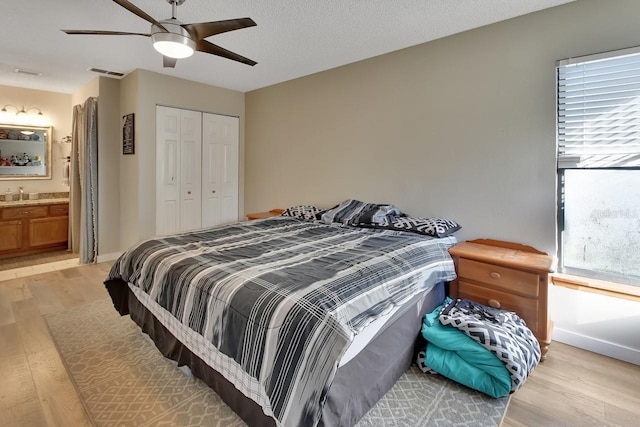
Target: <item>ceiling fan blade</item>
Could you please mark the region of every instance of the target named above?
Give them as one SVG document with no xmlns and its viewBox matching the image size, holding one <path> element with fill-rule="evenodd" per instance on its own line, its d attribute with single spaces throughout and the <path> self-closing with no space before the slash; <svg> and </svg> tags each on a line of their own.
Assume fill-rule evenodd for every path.
<svg viewBox="0 0 640 427">
<path fill-rule="evenodd" d="M 121 32 L 115 31 L 111 31 L 89 30 L 60 30 L 67 34 L 72 35 L 136 35 L 149 37 L 151 34 L 141 33 Z"/>
<path fill-rule="evenodd" d="M 234 19 L 219 21 L 208 22 L 188 24 L 181 25 L 191 34 L 196 36 L 195 39 L 203 39 L 210 36 L 226 32 L 258 25 L 250 18 L 240 18 L 238 19 Z"/>
<path fill-rule="evenodd" d="M 126 0 L 112 0 L 132 13 L 166 31 L 168 31 L 162 25 L 162 24 L 146 13 L 133 4 Z"/>
<path fill-rule="evenodd" d="M 177 62 L 177 60 L 178 59 L 165 56 L 163 56 L 163 67 L 168 68 L 174 68 Z"/>
<path fill-rule="evenodd" d="M 196 50 L 202 52 L 208 53 L 243 63 L 248 65 L 253 66 L 257 64 L 257 62 L 242 56 L 211 43 L 205 40 L 198 40 L 196 44 Z"/>
</svg>

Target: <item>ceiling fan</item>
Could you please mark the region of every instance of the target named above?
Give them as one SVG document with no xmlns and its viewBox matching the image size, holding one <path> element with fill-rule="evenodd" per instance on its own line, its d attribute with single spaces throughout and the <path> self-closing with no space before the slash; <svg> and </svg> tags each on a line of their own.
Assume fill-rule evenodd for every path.
<svg viewBox="0 0 640 427">
<path fill-rule="evenodd" d="M 187 0 L 165 0 L 172 5 L 172 18 L 158 21 L 127 0 L 113 0 L 113 1 L 136 15 L 152 24 L 150 34 L 113 31 L 85 30 L 61 30 L 67 34 L 74 35 L 134 35 L 151 37 L 155 49 L 163 55 L 163 67 L 174 68 L 178 59 L 189 57 L 196 51 L 212 54 L 253 66 L 258 63 L 205 40 L 207 37 L 226 32 L 258 25 L 250 18 L 244 18 L 189 24 L 184 24 L 177 20 L 177 7 Z"/>
</svg>

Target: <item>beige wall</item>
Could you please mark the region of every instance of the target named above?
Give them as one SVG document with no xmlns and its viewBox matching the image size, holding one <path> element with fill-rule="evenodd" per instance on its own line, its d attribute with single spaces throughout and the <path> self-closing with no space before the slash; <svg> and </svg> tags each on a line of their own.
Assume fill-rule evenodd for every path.
<svg viewBox="0 0 640 427">
<path fill-rule="evenodd" d="M 120 81 L 115 79 L 99 77 L 98 126 L 98 226 L 98 255 L 102 256 L 119 252 L 120 248 L 120 234 L 112 231 L 120 227 L 120 164 L 121 146 Z"/>
<path fill-rule="evenodd" d="M 72 99 L 72 106 L 79 105 L 83 104 L 89 97 L 99 97 L 100 87 L 100 77 L 96 77 L 87 83 L 77 90 L 71 95 Z"/>
<path fill-rule="evenodd" d="M 71 108 L 71 95 L 53 92 L 0 85 L 0 108 L 6 104 L 10 104 L 19 108 L 23 106 L 27 108 L 34 107 L 40 108 L 53 127 L 53 135 L 54 141 L 51 152 L 52 162 L 52 174 L 51 179 L 20 180 L 14 179 L 0 181 L 2 188 L 2 194 L 8 187 L 15 193 L 21 185 L 25 192 L 69 192 L 69 187 L 63 184 L 63 175 L 64 157 L 70 153 L 70 144 L 63 144 L 58 142 L 64 137 L 71 134 L 72 119 Z"/>
<path fill-rule="evenodd" d="M 119 216 L 119 238 L 121 251 L 125 249 L 132 243 L 140 239 L 138 235 L 138 199 L 139 190 L 138 161 L 139 155 L 138 142 L 140 138 L 140 132 L 138 108 L 139 102 L 138 90 L 139 70 L 136 70 L 120 81 L 120 116 L 132 113 L 136 114 L 134 122 L 135 142 L 134 150 L 136 154 L 132 155 L 122 155 L 120 150 L 119 165 L 120 174 L 119 189 L 120 193 Z"/>
<path fill-rule="evenodd" d="M 137 179 L 137 189 L 130 188 L 121 199 L 121 215 L 120 222 L 123 230 L 127 230 L 126 234 L 121 233 L 120 246 L 125 248 L 135 241 L 155 235 L 155 183 L 156 175 L 155 164 L 156 154 L 155 149 L 156 139 L 155 135 L 156 105 L 162 105 L 240 117 L 240 165 L 239 169 L 240 213 L 244 208 L 243 204 L 244 196 L 244 167 L 243 163 L 244 149 L 244 93 L 176 78 L 143 70 L 138 70 L 122 82 L 127 85 L 127 95 L 125 96 L 129 109 L 121 112 L 123 115 L 132 112 L 136 113 L 135 122 L 135 156 L 123 156 L 120 167 L 122 176 L 128 179 L 121 181 L 121 186 L 131 186 L 129 179 Z"/>
<path fill-rule="evenodd" d="M 245 213 L 305 203 L 328 207 L 347 198 L 393 203 L 415 216 L 442 216 L 457 220 L 464 228 L 457 234 L 461 240 L 483 237 L 521 242 L 555 254 L 556 242 L 555 105 L 555 60 L 632 46 L 640 44 L 640 31 L 636 20 L 640 13 L 640 2 L 632 0 L 603 1 L 582 0 L 317 74 L 247 93 L 246 100 Z M 557 325 L 555 337 L 606 353 L 612 349 L 640 364 L 640 304 L 555 288 L 551 293 L 553 314 Z M 584 320 L 583 305 L 595 310 L 588 321 Z M 616 311 L 616 305 L 625 308 L 625 314 Z M 612 329 L 619 320 L 626 325 Z"/>
<path fill-rule="evenodd" d="M 516 21 L 511 21 L 368 60 L 247 94 L 246 207 L 251 211 L 303 202 L 330 206 L 347 198 L 393 203 L 414 216 L 443 216 L 457 220 L 464 226 L 460 238 L 487 237 L 521 241 L 548 251 L 555 251 L 554 92 L 554 58 L 545 45 L 533 43 L 534 36 Z"/>
</svg>

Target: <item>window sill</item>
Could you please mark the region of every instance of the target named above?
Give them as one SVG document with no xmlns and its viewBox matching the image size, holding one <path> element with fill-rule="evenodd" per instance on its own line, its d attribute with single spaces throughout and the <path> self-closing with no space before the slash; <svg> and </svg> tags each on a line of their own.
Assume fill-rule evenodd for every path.
<svg viewBox="0 0 640 427">
<path fill-rule="evenodd" d="M 561 286 L 576 290 L 592 292 L 620 298 L 628 299 L 640 302 L 640 287 L 615 283 L 602 280 L 595 279 L 559 273 L 555 273 L 551 275 L 551 279 L 554 285 Z"/>
</svg>

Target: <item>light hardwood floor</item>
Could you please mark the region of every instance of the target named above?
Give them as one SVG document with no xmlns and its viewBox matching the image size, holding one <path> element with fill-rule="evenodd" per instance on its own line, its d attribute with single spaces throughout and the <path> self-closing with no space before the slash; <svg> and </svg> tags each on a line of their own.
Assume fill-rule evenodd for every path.
<svg viewBox="0 0 640 427">
<path fill-rule="evenodd" d="M 83 426 L 91 423 L 56 349 L 43 318 L 45 314 L 69 309 L 108 296 L 102 282 L 112 263 L 83 266 L 26 277 L 0 281 L 0 426 Z M 502 427 L 535 426 L 640 426 L 640 367 L 595 354 L 553 341 L 547 360 L 537 368 L 521 389 L 512 396 Z"/>
</svg>

